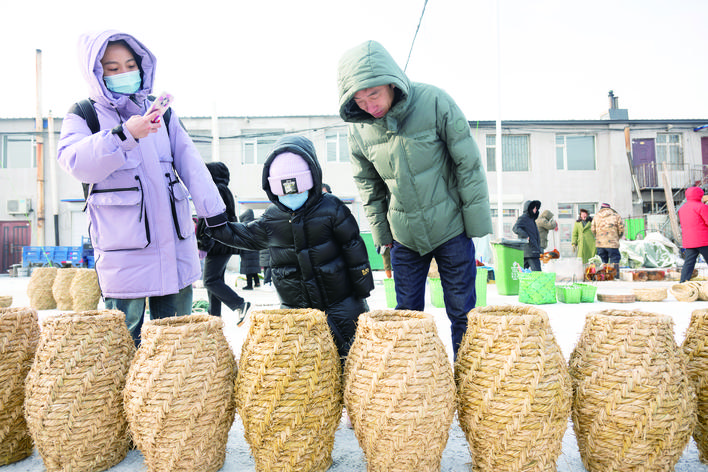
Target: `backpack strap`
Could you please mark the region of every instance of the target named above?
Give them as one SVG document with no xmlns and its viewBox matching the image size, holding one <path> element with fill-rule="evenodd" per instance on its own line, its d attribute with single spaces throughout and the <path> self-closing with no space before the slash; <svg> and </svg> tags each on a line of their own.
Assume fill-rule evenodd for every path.
<svg viewBox="0 0 708 472">
<path fill-rule="evenodd" d="M 90 99 L 84 99 L 78 102 L 77 102 L 70 108 L 69 113 L 75 114 L 85 120 L 93 135 L 94 134 L 100 131 L 100 126 L 95 108 L 94 107 L 94 101 Z"/>
</svg>

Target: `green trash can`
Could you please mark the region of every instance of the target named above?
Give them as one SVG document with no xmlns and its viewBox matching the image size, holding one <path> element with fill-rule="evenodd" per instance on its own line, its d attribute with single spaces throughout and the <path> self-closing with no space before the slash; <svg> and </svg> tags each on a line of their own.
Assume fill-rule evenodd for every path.
<svg viewBox="0 0 708 472">
<path fill-rule="evenodd" d="M 430 291 L 431 304 L 435 307 L 440 308 L 445 308 L 444 297 L 442 288 L 440 278 L 434 277 L 429 277 L 428 279 Z"/>
<path fill-rule="evenodd" d="M 476 302 L 475 307 L 482 307 L 486 306 L 487 283 L 488 279 L 488 271 L 486 268 L 478 267 L 476 269 L 475 287 L 476 295 Z"/>
<path fill-rule="evenodd" d="M 523 261 L 524 254 L 523 249 L 527 242 L 523 240 L 508 240 L 504 239 L 499 243 L 492 243 L 495 259 L 494 269 L 495 273 L 495 281 L 499 295 L 517 295 L 519 292 L 519 281 L 512 278 L 512 268 L 514 261 L 523 267 L 524 259 Z"/>
<path fill-rule="evenodd" d="M 395 308 L 397 304 L 396 298 L 394 278 L 385 278 L 384 280 L 383 278 L 387 307 L 390 308 Z"/>
</svg>

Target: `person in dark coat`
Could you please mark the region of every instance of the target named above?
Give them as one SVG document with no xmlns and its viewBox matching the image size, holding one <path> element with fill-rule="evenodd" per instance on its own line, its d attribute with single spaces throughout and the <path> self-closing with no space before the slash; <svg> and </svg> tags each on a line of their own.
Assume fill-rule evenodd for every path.
<svg viewBox="0 0 708 472">
<path fill-rule="evenodd" d="M 272 277 L 270 265 L 270 253 L 268 249 L 263 250 L 259 251 L 259 262 L 264 272 L 263 283 L 264 288 L 272 289 Z"/>
<path fill-rule="evenodd" d="M 234 248 L 221 244 L 205 235 L 206 222 L 200 218 L 197 222 L 198 248 L 201 253 L 205 251 L 203 275 L 204 286 L 207 290 L 209 305 L 209 313 L 214 316 L 221 316 L 221 306 L 222 302 L 237 314 L 239 327 L 243 322 L 251 304 L 238 295 L 233 289 L 226 284 L 224 278 L 227 265 L 232 255 L 237 252 Z M 220 195 L 226 206 L 226 213 L 228 221 L 236 221 L 234 197 L 228 187 L 230 179 L 230 173 L 228 167 L 223 162 L 211 162 L 206 164 Z"/>
<path fill-rule="evenodd" d="M 243 288 L 243 290 L 253 290 L 254 287 L 259 287 L 260 285 L 259 272 L 261 267 L 259 259 L 259 252 L 250 250 L 239 250 L 240 260 L 240 273 L 246 276 L 247 283 Z M 243 223 L 248 223 L 254 220 L 254 213 L 252 209 L 248 209 L 239 216 L 239 221 Z"/>
<path fill-rule="evenodd" d="M 258 219 L 249 223 L 228 223 L 222 230 L 210 233 L 218 241 L 238 248 L 256 250 L 269 249 L 273 283 L 280 298 L 282 309 L 313 308 L 324 311 L 340 356 L 343 360 L 348 353 L 356 331 L 358 316 L 369 309 L 366 300 L 374 286 L 367 250 L 356 221 L 347 206 L 336 196 L 322 192 L 322 171 L 312 142 L 301 136 L 282 137 L 276 144 L 264 163 L 262 181 L 262 187 L 272 203 Z"/>
<path fill-rule="evenodd" d="M 528 238 L 529 241 L 524 250 L 524 267 L 529 268 L 533 271 L 541 271 L 540 260 L 539 258 L 541 253 L 539 230 L 535 222 L 539 215 L 538 212 L 541 206 L 541 202 L 537 200 L 524 201 L 522 216 L 521 214 L 511 230 L 521 238 Z"/>
</svg>

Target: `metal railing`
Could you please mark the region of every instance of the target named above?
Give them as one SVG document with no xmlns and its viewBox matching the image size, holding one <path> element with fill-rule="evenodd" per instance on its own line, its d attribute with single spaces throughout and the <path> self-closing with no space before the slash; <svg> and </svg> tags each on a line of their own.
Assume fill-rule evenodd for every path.
<svg viewBox="0 0 708 472">
<path fill-rule="evenodd" d="M 676 164 L 666 164 L 670 185 L 672 189 L 684 189 L 694 185 L 705 186 L 708 182 L 708 166 L 704 165 Z M 648 163 L 637 166 L 633 169 L 638 181 L 640 189 L 663 188 L 663 180 L 662 175 L 664 163 Z"/>
</svg>

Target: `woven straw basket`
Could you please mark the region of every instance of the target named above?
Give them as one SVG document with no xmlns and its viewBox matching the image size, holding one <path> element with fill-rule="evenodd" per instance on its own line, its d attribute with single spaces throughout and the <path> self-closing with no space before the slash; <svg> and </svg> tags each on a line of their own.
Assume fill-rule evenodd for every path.
<svg viewBox="0 0 708 472">
<path fill-rule="evenodd" d="M 657 287 L 655 288 L 637 288 L 633 289 L 636 301 L 653 302 L 664 301 L 667 297 L 667 289 L 663 287 Z"/>
<path fill-rule="evenodd" d="M 699 453 L 699 459 L 704 463 L 708 462 L 708 339 L 708 310 L 703 309 L 692 311 L 691 318 L 682 347 L 684 353 L 687 357 L 687 373 L 695 388 L 697 400 L 697 422 L 693 434 Z"/>
<path fill-rule="evenodd" d="M 590 471 L 672 471 L 688 442 L 695 422 L 695 393 L 686 372 L 685 358 L 674 341 L 672 317 L 636 311 L 607 310 L 588 314 L 582 334 L 570 358 L 570 371 L 573 382 L 573 424 L 579 449 L 585 468 Z"/>
<path fill-rule="evenodd" d="M 455 369 L 459 403 L 458 413 L 459 421 L 468 441 L 475 471 L 555 471 L 571 409 L 571 382 L 564 358 L 552 332 L 547 314 L 539 308 L 526 306 L 491 306 L 470 311 L 468 315 L 468 327 L 459 349 Z"/>
<path fill-rule="evenodd" d="M 48 471 L 97 471 L 109 468 L 123 460 L 129 449 L 127 423 L 123 409 L 122 394 L 126 376 L 135 349 L 122 312 L 114 310 L 59 314 L 43 320 L 40 340 L 35 359 L 27 379 L 25 406 L 27 422 L 33 439 Z"/>
<path fill-rule="evenodd" d="M 30 307 L 36 310 L 40 310 L 55 309 L 57 305 L 53 295 L 53 286 L 58 270 L 56 267 L 39 267 L 34 269 L 27 287 L 27 293 L 30 299 Z"/>
<path fill-rule="evenodd" d="M 90 269 L 82 268 L 77 270 L 69 289 L 74 311 L 96 310 L 101 294 L 98 279 L 95 269 Z"/>
<path fill-rule="evenodd" d="M 57 309 L 62 310 L 73 310 L 73 305 L 72 298 L 69 290 L 73 279 L 76 274 L 77 270 L 76 268 L 60 268 L 58 270 L 52 286 L 52 293 L 55 300 Z M 97 307 L 93 307 L 94 311 Z"/>
<path fill-rule="evenodd" d="M 360 315 L 356 335 L 345 366 L 344 401 L 358 441 L 364 452 L 370 472 L 390 471 L 439 471 L 442 454 L 448 439 L 448 434 L 456 406 L 455 389 L 452 367 L 431 315 L 416 311 L 391 310 L 370 312 Z"/>
<path fill-rule="evenodd" d="M 37 311 L 27 308 L 0 308 L 0 466 L 18 461 L 31 455 L 33 450 L 33 443 L 24 417 L 25 379 L 32 365 L 40 334 Z"/>
<path fill-rule="evenodd" d="M 148 471 L 192 471 L 209 472 L 219 470 L 224 463 L 228 433 L 235 415 L 233 389 L 236 370 L 236 363 L 223 332 L 222 318 L 199 314 L 146 321 L 141 330 L 141 344 L 130 367 L 124 393 L 125 410 L 133 440 L 143 454 Z"/>
<path fill-rule="evenodd" d="M 12 304 L 12 300 L 13 300 L 12 296 L 6 295 L 1 295 L 0 298 L 0 308 L 6 308 L 11 306 Z"/>
<path fill-rule="evenodd" d="M 236 386 L 237 407 L 243 422 L 245 438 L 251 448 L 257 471 L 326 471 L 330 466 L 335 433 L 342 413 L 341 374 L 340 361 L 324 313 L 315 309 L 289 310 L 267 310 L 253 312 L 248 336 L 243 344 Z"/>
</svg>

